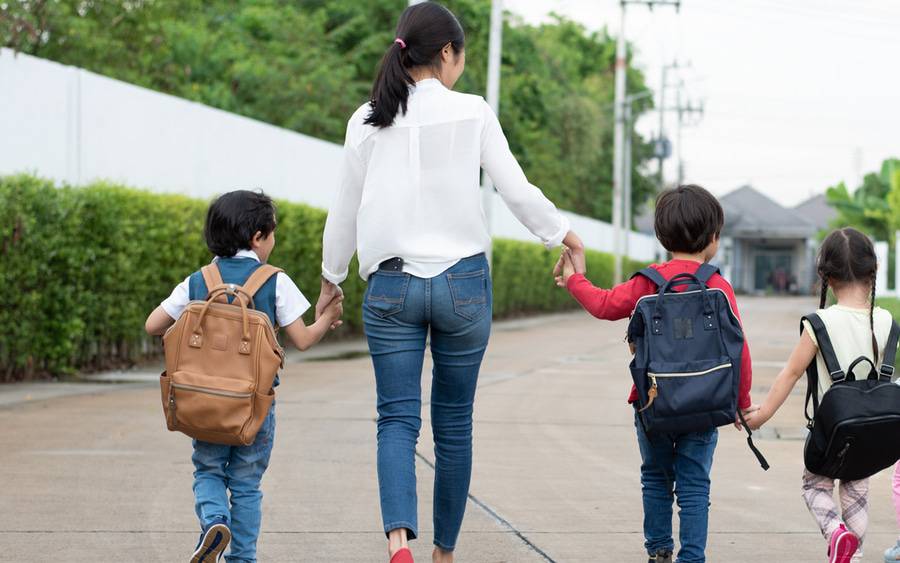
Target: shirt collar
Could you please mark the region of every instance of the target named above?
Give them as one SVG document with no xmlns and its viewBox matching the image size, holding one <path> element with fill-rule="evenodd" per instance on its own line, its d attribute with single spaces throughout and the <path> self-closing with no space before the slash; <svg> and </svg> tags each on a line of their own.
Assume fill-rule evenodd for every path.
<svg viewBox="0 0 900 563">
<path fill-rule="evenodd" d="M 415 83 L 416 89 L 429 89 L 437 87 L 444 87 L 442 83 L 436 78 L 428 78 L 423 80 L 422 80 Z"/>
<path fill-rule="evenodd" d="M 235 255 L 229 258 L 251 258 L 257 261 L 257 262 L 261 262 L 257 254 L 253 250 L 249 249 L 240 249 Z M 213 262 L 216 262 L 221 258 L 217 256 L 213 260 Z"/>
</svg>

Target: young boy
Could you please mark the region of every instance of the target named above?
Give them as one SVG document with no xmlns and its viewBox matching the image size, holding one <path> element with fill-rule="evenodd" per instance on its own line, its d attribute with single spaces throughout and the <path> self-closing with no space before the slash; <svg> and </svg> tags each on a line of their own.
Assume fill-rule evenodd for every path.
<svg viewBox="0 0 900 563">
<path fill-rule="evenodd" d="M 195 509 L 201 524 L 201 536 L 192 558 L 192 563 L 213 563 L 218 561 L 230 541 L 232 549 L 226 559 L 230 562 L 255 562 L 261 518 L 261 501 L 260 482 L 268 464 L 273 445 L 275 425 L 275 406 L 274 402 L 252 446 L 229 446 L 193 440 L 193 448 Z M 241 190 L 224 194 L 212 203 L 208 211 L 204 230 L 207 246 L 213 255 L 225 283 L 243 284 L 257 267 L 266 262 L 275 245 L 276 216 L 274 202 L 261 192 Z M 267 281 L 254 296 L 255 307 L 268 315 L 274 326 L 279 326 L 299 349 L 305 350 L 319 342 L 327 332 L 341 324 L 342 296 L 335 297 L 314 324 L 306 326 L 300 317 L 311 305 L 288 275 L 279 272 Z M 204 300 L 206 293 L 202 274 L 198 271 L 186 278 L 148 317 L 145 327 L 150 335 L 162 335 L 177 319 L 191 300 Z"/>
<path fill-rule="evenodd" d="M 673 499 L 677 497 L 680 521 L 680 540 L 679 563 L 704 563 L 707 537 L 711 465 L 717 441 L 717 428 L 686 434 L 646 434 L 636 413 L 635 420 L 637 438 L 642 460 L 641 475 L 644 516 L 643 530 L 650 563 L 671 563 L 674 544 L 672 533 Z M 680 273 L 696 273 L 700 265 L 711 260 L 718 250 L 720 232 L 724 224 L 724 213 L 718 201 L 707 190 L 695 185 L 685 185 L 662 193 L 657 200 L 655 218 L 656 237 L 672 255 L 672 261 L 652 266 L 668 280 Z M 648 278 L 638 276 L 609 290 L 595 287 L 585 276 L 584 253 L 565 250 L 556 268 L 557 284 L 566 288 L 587 311 L 599 319 L 616 320 L 629 317 L 640 297 L 657 293 L 658 289 Z M 745 413 L 750 411 L 751 359 L 745 339 L 742 357 L 738 405 Z M 709 280 L 709 287 L 723 289 L 736 315 L 738 310 L 732 287 L 724 278 L 717 274 Z M 633 386 L 628 402 L 634 406 L 639 398 Z"/>
</svg>

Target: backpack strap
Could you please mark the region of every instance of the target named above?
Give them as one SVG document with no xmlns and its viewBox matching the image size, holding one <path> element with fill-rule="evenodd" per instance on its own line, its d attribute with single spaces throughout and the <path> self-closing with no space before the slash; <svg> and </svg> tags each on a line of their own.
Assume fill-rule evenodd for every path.
<svg viewBox="0 0 900 563">
<path fill-rule="evenodd" d="M 817 359 L 815 356 L 806 369 L 807 379 L 807 389 L 804 406 L 804 415 L 807 421 L 807 427 L 811 430 L 813 423 L 813 419 L 819 407 L 818 388 L 818 370 Z M 805 328 L 801 320 L 801 325 L 800 330 L 802 334 Z M 808 409 L 811 402 L 813 407 L 811 415 Z"/>
<path fill-rule="evenodd" d="M 278 273 L 283 272 L 283 270 L 274 266 L 267 264 L 263 264 L 255 270 L 242 286 L 244 292 L 252 296 L 256 294 L 260 289 L 270 278 Z"/>
<path fill-rule="evenodd" d="M 761 468 L 765 471 L 769 470 L 770 466 L 767 460 L 759 449 L 755 445 L 752 438 L 753 433 L 752 432 L 744 417 L 742 410 L 738 406 L 737 410 L 737 414 L 740 421 L 747 434 L 746 440 L 749 448 L 752 452 L 760 464 Z"/>
<path fill-rule="evenodd" d="M 639 276 L 642 276 L 648 279 L 653 283 L 659 288 L 662 288 L 666 284 L 668 280 L 660 274 L 657 270 L 651 267 L 647 267 L 640 270 L 633 275 L 632 278 Z"/>
<path fill-rule="evenodd" d="M 892 321 L 892 325 L 887 343 L 884 352 L 884 356 L 880 371 L 880 375 L 882 379 L 889 380 L 893 377 L 895 370 L 895 362 L 898 345 L 900 341 L 900 326 L 896 321 Z"/>
<path fill-rule="evenodd" d="M 840 367 L 832 344 L 826 328 L 820 317 L 816 314 L 811 314 L 803 317 L 811 326 L 818 344 L 818 348 L 829 371 L 829 375 L 833 383 L 838 383 L 846 380 L 846 374 Z"/>
<path fill-rule="evenodd" d="M 720 273 L 720 269 L 718 267 L 711 264 L 707 262 L 700 265 L 699 269 L 695 272 L 695 276 L 707 286 L 710 279 L 713 275 Z"/>
<path fill-rule="evenodd" d="M 201 273 L 207 289 L 207 293 L 206 300 L 213 289 L 224 284 L 220 271 L 216 263 L 214 262 L 201 267 Z M 227 301 L 227 297 L 221 293 L 215 299 L 215 301 L 226 303 Z"/>
</svg>

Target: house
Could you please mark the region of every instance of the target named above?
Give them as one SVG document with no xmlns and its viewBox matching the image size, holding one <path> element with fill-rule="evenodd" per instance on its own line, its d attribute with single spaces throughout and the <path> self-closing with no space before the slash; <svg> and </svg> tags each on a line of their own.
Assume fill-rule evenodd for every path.
<svg viewBox="0 0 900 563">
<path fill-rule="evenodd" d="M 736 291 L 746 293 L 811 293 L 816 283 L 815 261 L 820 232 L 828 228 L 837 214 L 827 203 L 824 195 L 815 196 L 793 208 L 783 206 L 750 186 L 743 186 L 719 198 L 725 212 L 725 224 L 716 261 L 726 278 L 730 280 Z M 636 228 L 649 233 L 653 232 L 652 209 L 636 220 Z"/>
</svg>

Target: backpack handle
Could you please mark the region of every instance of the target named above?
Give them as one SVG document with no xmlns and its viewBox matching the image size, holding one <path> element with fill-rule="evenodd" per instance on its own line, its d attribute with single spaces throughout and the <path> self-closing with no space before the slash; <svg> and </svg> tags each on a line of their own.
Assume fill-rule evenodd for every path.
<svg viewBox="0 0 900 563">
<path fill-rule="evenodd" d="M 870 370 L 867 379 L 875 381 L 879 380 L 879 375 L 876 369 L 874 362 L 866 356 L 861 356 L 852 362 L 846 372 L 845 381 L 855 381 L 856 379 L 854 372 L 855 367 L 861 363 L 868 363 L 870 366 Z"/>
<path fill-rule="evenodd" d="M 242 338 L 239 347 L 239 353 L 247 355 L 251 352 L 250 341 L 250 337 L 249 322 L 246 297 L 252 307 L 253 302 L 251 296 L 239 286 L 231 284 L 214 287 L 211 291 L 194 327 L 188 343 L 191 347 L 198 348 L 202 347 L 203 335 L 203 321 L 211 305 L 219 295 L 231 294 L 239 304 L 242 314 Z"/>
<path fill-rule="evenodd" d="M 661 322 L 662 318 L 661 305 L 665 295 L 669 292 L 673 285 L 687 281 L 692 281 L 697 284 L 701 291 L 704 304 L 704 329 L 711 330 L 715 328 L 714 317 L 714 313 L 706 283 L 694 274 L 684 272 L 676 275 L 671 278 L 663 285 L 659 288 L 652 318 L 652 332 L 655 334 L 662 334 Z"/>
</svg>

